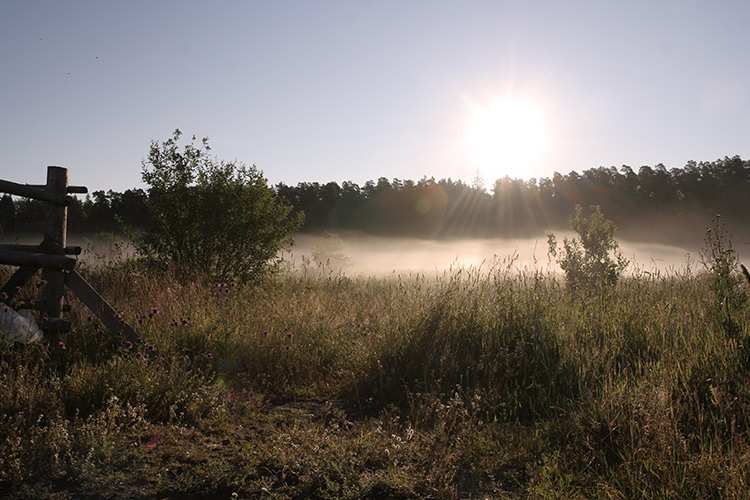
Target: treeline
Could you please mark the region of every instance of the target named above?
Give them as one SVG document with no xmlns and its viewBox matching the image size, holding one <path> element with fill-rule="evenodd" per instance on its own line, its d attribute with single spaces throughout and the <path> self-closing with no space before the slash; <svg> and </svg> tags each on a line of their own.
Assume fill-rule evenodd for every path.
<svg viewBox="0 0 750 500">
<path fill-rule="evenodd" d="M 668 242 L 696 241 L 713 215 L 722 214 L 731 230 L 738 236 L 748 236 L 744 215 L 750 213 L 750 162 L 735 156 L 708 162 L 689 162 L 684 167 L 668 169 L 663 165 L 643 166 L 636 170 L 628 166 L 593 168 L 582 172 L 556 173 L 550 178 L 523 180 L 504 177 L 485 187 L 479 180 L 471 184 L 447 179 L 424 178 L 418 181 L 380 178 L 360 186 L 352 182 L 302 183 L 292 186 L 281 183 L 275 186 L 276 193 L 305 215 L 304 232 L 357 231 L 378 235 L 431 238 L 486 237 L 521 237 L 542 234 L 545 230 L 565 228 L 575 205 L 598 205 L 619 228 L 618 234 L 628 237 Z M 140 227 L 147 216 L 148 195 L 143 189 L 133 189 L 121 193 L 96 191 L 69 210 L 69 230 L 75 233 L 118 232 L 122 226 Z M 0 201 L 0 227 L 6 240 L 10 235 L 40 230 L 43 222 L 43 206 L 37 202 L 4 196 Z"/>
<path fill-rule="evenodd" d="M 147 193 L 141 189 L 131 189 L 121 193 L 113 191 L 96 191 L 82 199 L 78 199 L 68 210 L 68 232 L 74 234 L 91 234 L 103 232 L 121 233 L 124 227 L 142 228 L 147 216 Z M 0 236 L 9 241 L 19 235 L 42 232 L 44 228 L 44 217 L 45 203 L 36 200 L 13 198 L 7 194 L 0 198 Z"/>
<path fill-rule="evenodd" d="M 301 183 L 294 186 L 276 185 L 277 193 L 306 215 L 304 231 L 317 232 L 327 229 L 354 230 L 383 235 L 427 237 L 522 237 L 542 234 L 547 229 L 567 229 L 568 219 L 576 205 L 600 205 L 605 215 L 618 225 L 618 235 L 662 242 L 694 242 L 701 239 L 714 214 L 723 214 L 728 226 L 737 236 L 749 234 L 744 216 L 750 213 L 750 162 L 735 156 L 708 162 L 689 162 L 682 168 L 667 169 L 664 165 L 643 166 L 636 170 L 628 166 L 595 168 L 565 175 L 556 172 L 551 178 L 524 180 L 505 177 L 486 187 L 476 181 L 470 185 L 461 181 L 426 179 L 416 181 L 380 178 L 377 182 L 370 181 L 361 187 L 353 183 Z"/>
</svg>

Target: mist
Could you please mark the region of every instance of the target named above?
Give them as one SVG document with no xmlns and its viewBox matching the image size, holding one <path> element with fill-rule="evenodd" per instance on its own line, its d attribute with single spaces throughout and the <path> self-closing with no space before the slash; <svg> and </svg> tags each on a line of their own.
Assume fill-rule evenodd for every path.
<svg viewBox="0 0 750 500">
<path fill-rule="evenodd" d="M 517 271 L 535 269 L 559 271 L 559 266 L 549 257 L 546 237 L 518 239 L 470 239 L 442 241 L 344 234 L 331 236 L 296 235 L 294 249 L 284 257 L 297 265 L 306 264 L 314 266 L 321 265 L 342 271 L 348 275 L 378 276 L 405 273 L 440 274 L 453 267 L 481 267 L 486 270 L 499 261 Z M 693 248 L 652 243 L 634 242 L 618 239 L 622 255 L 631 262 L 626 272 L 643 271 L 668 273 L 683 270 L 688 266 L 698 270 L 700 245 Z M 559 243 L 565 237 L 574 237 L 574 233 L 556 232 Z"/>
<path fill-rule="evenodd" d="M 293 247 L 280 255 L 291 268 L 322 267 L 351 276 L 382 276 L 394 274 L 420 273 L 427 275 L 439 275 L 449 269 L 458 267 L 487 269 L 498 263 L 517 271 L 537 269 L 559 272 L 561 268 L 549 256 L 546 236 L 527 238 L 490 238 L 439 240 L 374 236 L 348 233 L 327 235 L 295 234 Z M 625 274 L 644 271 L 666 273 L 682 271 L 689 265 L 694 271 L 702 269 L 700 262 L 701 243 L 683 246 L 618 239 L 621 252 L 630 262 Z M 70 237 L 67 244 L 82 246 L 83 252 L 78 258 L 83 263 L 92 265 L 115 262 L 137 255 L 130 241 L 108 234 L 87 237 L 77 236 Z M 39 244 L 38 238 L 28 236 L 7 241 L 7 243 Z M 741 262 L 750 249 L 740 241 L 734 244 Z M 555 232 L 558 242 L 576 236 L 573 232 Z"/>
</svg>

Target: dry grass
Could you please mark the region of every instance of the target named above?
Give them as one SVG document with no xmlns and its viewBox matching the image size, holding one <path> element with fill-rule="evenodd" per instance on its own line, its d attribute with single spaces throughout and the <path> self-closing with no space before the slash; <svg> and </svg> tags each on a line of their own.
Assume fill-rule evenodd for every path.
<svg viewBox="0 0 750 500">
<path fill-rule="evenodd" d="M 65 351 L 54 340 L 27 346 L 4 345 L 0 357 L 0 494 L 21 497 L 73 498 L 78 497 L 147 498 L 156 497 L 239 498 L 625 498 L 648 497 L 738 498 L 747 496 L 750 408 L 747 306 L 731 312 L 731 326 L 716 306 L 708 278 L 688 272 L 666 276 L 637 274 L 621 281 L 611 293 L 583 298 L 570 295 L 555 277 L 537 271 L 514 272 L 506 261 L 485 272 L 456 268 L 432 279 L 419 275 L 367 279 L 301 268 L 260 286 L 218 286 L 204 279 L 185 284 L 163 275 L 156 277 L 132 261 L 87 270 L 87 276 L 157 350 L 159 356 L 148 362 L 103 330 L 74 302 L 74 330 L 64 336 Z M 139 324 L 135 314 L 147 316 L 152 307 L 161 312 Z"/>
</svg>

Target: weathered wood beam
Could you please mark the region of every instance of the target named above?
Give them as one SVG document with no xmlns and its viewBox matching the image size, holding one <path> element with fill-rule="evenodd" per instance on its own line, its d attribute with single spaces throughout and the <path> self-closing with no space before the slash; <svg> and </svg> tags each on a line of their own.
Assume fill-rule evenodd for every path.
<svg viewBox="0 0 750 500">
<path fill-rule="evenodd" d="M 106 302 L 96 291 L 75 269 L 65 274 L 65 284 L 80 300 L 91 312 L 95 314 L 112 333 L 119 333 L 127 340 L 131 342 L 135 345 L 143 343 L 139 335 L 120 317 L 119 313 Z"/>
<path fill-rule="evenodd" d="M 59 270 L 70 270 L 74 268 L 76 263 L 75 259 L 61 255 L 34 253 L 19 251 L 0 249 L 0 264 L 47 269 Z"/>
<path fill-rule="evenodd" d="M 9 302 L 18 294 L 18 289 L 24 286 L 26 282 L 34 276 L 39 269 L 36 267 L 20 267 L 10 278 L 0 290 L 0 294 L 5 298 L 5 302 Z"/>
<path fill-rule="evenodd" d="M 41 306 L 40 311 L 51 319 L 61 317 L 64 298 L 65 277 L 61 271 L 48 267 L 42 269 L 42 278 L 46 283 L 41 294 Z M 54 253 L 66 259 L 63 254 L 67 239 L 67 206 L 57 206 L 49 204 L 45 208 L 45 227 L 44 240 L 48 240 L 56 245 Z M 45 192 L 61 196 L 65 196 L 68 183 L 68 169 L 50 165 L 47 169 L 47 183 Z"/>
<path fill-rule="evenodd" d="M 47 334 L 54 333 L 66 333 L 70 331 L 72 325 L 71 321 L 60 318 L 51 318 L 53 319 L 42 320 L 38 326 Z"/>
<path fill-rule="evenodd" d="M 67 186 L 66 191 L 69 194 L 88 194 L 88 188 L 84 186 Z M 29 186 L 41 189 L 46 189 L 46 185 L 26 184 Z"/>
<path fill-rule="evenodd" d="M 9 250 L 21 252 L 36 253 L 40 253 L 39 246 L 35 245 L 9 244 L 0 244 L 0 250 Z M 80 255 L 82 252 L 82 248 L 79 246 L 67 246 L 64 250 L 64 255 Z"/>
<path fill-rule="evenodd" d="M 23 287 L 27 281 L 33 277 L 39 269 L 38 267 L 20 267 L 11 277 L 0 290 L 0 294 L 5 294 L 7 302 L 8 301 L 12 300 L 18 292 L 18 288 Z M 48 240 L 43 240 L 41 244 L 36 247 L 36 252 L 41 253 L 46 253 L 54 251 L 56 249 L 56 245 L 52 242 Z"/>
<path fill-rule="evenodd" d="M 8 194 L 45 201 L 60 206 L 69 206 L 75 203 L 75 198 L 66 195 L 64 190 L 62 193 L 52 193 L 38 187 L 30 185 L 19 184 L 4 180 L 0 180 L 0 191 Z"/>
</svg>

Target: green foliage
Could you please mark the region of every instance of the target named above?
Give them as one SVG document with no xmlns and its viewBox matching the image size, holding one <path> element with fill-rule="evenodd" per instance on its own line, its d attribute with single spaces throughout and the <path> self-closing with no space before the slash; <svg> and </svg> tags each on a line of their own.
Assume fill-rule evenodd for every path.
<svg viewBox="0 0 750 500">
<path fill-rule="evenodd" d="M 623 257 L 619 250 L 619 245 L 614 238 L 615 226 L 613 222 L 606 219 L 599 206 L 591 206 L 591 214 L 587 219 L 583 214 L 583 210 L 580 205 L 576 205 L 575 210 L 569 221 L 570 227 L 578 234 L 578 238 L 569 239 L 563 238 L 563 249 L 559 252 L 557 242 L 554 234 L 548 235 L 549 254 L 557 259 L 558 263 L 565 274 L 568 288 L 575 291 L 597 291 L 614 286 L 621 276 L 629 261 Z"/>
<path fill-rule="evenodd" d="M 710 274 L 711 280 L 711 288 L 715 301 L 711 310 L 720 316 L 722 322 L 726 328 L 735 331 L 737 326 L 732 319 L 733 314 L 743 307 L 747 301 L 748 297 L 743 284 L 743 278 L 739 270 L 739 261 L 731 240 L 731 235 L 726 228 L 721 216 L 718 215 L 712 219 L 712 225 L 706 230 L 705 245 L 700 253 L 701 262 Z"/>
<path fill-rule="evenodd" d="M 257 280 L 274 267 L 280 249 L 291 244 L 290 233 L 299 227 L 302 221 L 302 215 L 292 215 L 290 207 L 277 198 L 260 171 L 236 162 L 220 161 L 211 156 L 207 138 L 197 146 L 194 139 L 180 150 L 178 143 L 182 132 L 176 130 L 171 138 L 161 143 L 152 142 L 147 158 L 143 162 L 142 178 L 149 187 L 148 198 L 149 226 L 135 238 L 136 247 L 141 252 L 185 275 L 192 272 L 199 272 L 215 279 Z"/>
</svg>

